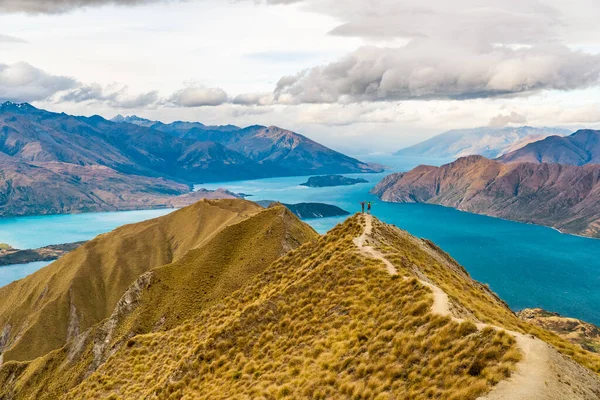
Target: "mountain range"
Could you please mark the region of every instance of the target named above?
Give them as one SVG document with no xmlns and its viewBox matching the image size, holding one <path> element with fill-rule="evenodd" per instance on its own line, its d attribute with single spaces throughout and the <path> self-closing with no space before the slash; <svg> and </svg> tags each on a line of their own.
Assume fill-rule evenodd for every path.
<svg viewBox="0 0 600 400">
<path fill-rule="evenodd" d="M 468 129 L 451 130 L 417 144 L 398 151 L 394 155 L 403 156 L 430 157 L 435 158 L 458 158 L 471 155 L 481 155 L 487 158 L 496 158 L 531 143 L 552 135 L 565 136 L 572 132 L 565 129 L 548 127 L 538 128 L 525 126 L 523 127 L 506 127 L 502 128 L 484 127 Z"/>
<path fill-rule="evenodd" d="M 279 176 L 340 172 L 382 172 L 381 166 L 364 163 L 327 148 L 301 135 L 275 127 L 206 127 L 200 123 L 146 124 L 130 119 L 134 123 L 109 121 L 99 116 L 83 117 L 54 113 L 36 108 L 27 103 L 19 104 L 8 102 L 0 106 L 0 215 L 21 215 L 163 207 L 174 201 L 188 205 L 201 197 L 189 194 L 192 184 L 210 182 Z M 197 134 L 201 127 L 205 127 L 204 136 Z M 171 198 L 181 195 L 187 196 L 176 201 Z"/>
<path fill-rule="evenodd" d="M 534 142 L 514 151 L 500 157 L 498 161 L 505 162 L 558 163 L 572 165 L 600 164 L 600 131 L 594 130 L 580 130 L 566 137 L 558 136 L 551 136 L 539 141 Z"/>
<path fill-rule="evenodd" d="M 565 232 L 593 237 L 600 237 L 600 165 L 573 166 L 560 164 L 502 163 L 479 156 L 468 156 L 440 167 L 420 166 L 406 173 L 391 174 L 384 179 L 371 191 L 385 201 L 396 202 L 412 202 L 437 204 L 471 212 L 525 222 L 550 226 Z"/>
<path fill-rule="evenodd" d="M 320 236 L 281 205 L 266 209 L 242 199 L 206 200 L 151 221 L 125 226 L 92 240 L 47 267 L 0 290 L 0 398 L 14 399 L 265 398 L 407 398 L 488 399 L 571 398 L 594 399 L 600 394 L 600 356 L 520 319 L 487 287 L 471 279 L 464 268 L 430 241 L 419 239 L 369 216 L 354 215 L 325 235 Z"/>
</svg>

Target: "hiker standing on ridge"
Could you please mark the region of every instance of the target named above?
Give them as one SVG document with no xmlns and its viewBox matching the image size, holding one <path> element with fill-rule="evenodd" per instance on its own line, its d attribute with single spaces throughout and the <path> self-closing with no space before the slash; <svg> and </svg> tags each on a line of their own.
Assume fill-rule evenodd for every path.
<svg viewBox="0 0 600 400">
<path fill-rule="evenodd" d="M 360 204 L 362 209 L 361 213 L 364 214 L 365 210 L 365 201 L 364 201 L 360 202 Z"/>
<path fill-rule="evenodd" d="M 367 205 L 367 213 L 370 215 L 371 214 L 372 202 L 368 202 Z"/>
</svg>

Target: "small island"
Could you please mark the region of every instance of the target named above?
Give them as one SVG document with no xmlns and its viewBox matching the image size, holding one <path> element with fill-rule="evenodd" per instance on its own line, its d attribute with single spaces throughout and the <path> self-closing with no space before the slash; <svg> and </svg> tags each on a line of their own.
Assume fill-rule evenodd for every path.
<svg viewBox="0 0 600 400">
<path fill-rule="evenodd" d="M 301 186 L 314 187 L 323 187 L 342 186 L 346 186 L 353 185 L 361 183 L 368 183 L 368 181 L 364 179 L 357 179 L 345 177 L 341 175 L 328 175 L 324 176 L 320 176 L 310 177 L 307 182 L 301 184 Z"/>
<path fill-rule="evenodd" d="M 322 203 L 309 203 L 285 204 L 270 200 L 257 201 L 256 203 L 266 208 L 280 204 L 284 206 L 301 219 L 324 218 L 328 217 L 343 216 L 349 215 L 350 213 L 336 206 Z"/>
</svg>

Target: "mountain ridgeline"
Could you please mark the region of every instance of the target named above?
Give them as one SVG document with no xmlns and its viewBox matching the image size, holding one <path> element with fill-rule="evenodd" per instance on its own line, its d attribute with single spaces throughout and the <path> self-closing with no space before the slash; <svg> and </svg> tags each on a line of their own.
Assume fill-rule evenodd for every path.
<svg viewBox="0 0 600 400">
<path fill-rule="evenodd" d="M 198 195 L 175 199 L 176 196 L 188 195 L 193 184 L 243 179 L 322 173 L 377 172 L 383 170 L 380 166 L 364 163 L 329 149 L 301 135 L 275 127 L 254 126 L 243 129 L 231 126 L 219 127 L 207 127 L 198 123 L 149 124 L 109 121 L 99 116 L 81 117 L 55 113 L 38 109 L 28 104 L 6 103 L 0 105 L 0 216 L 120 210 L 167 207 L 174 203 L 188 205 L 199 199 Z M 218 197 L 205 192 L 206 197 Z"/>
<path fill-rule="evenodd" d="M 528 144 L 545 138 L 549 136 L 565 136 L 571 133 L 569 130 L 549 127 L 539 128 L 525 126 L 523 127 L 506 127 L 502 128 L 488 127 L 483 127 L 471 129 L 462 129 L 448 131 L 422 142 L 398 151 L 394 155 L 412 157 L 457 158 L 472 155 L 479 155 L 489 158 L 496 158 L 510 152 L 518 149 Z"/>
<path fill-rule="evenodd" d="M 243 199 L 204 201 L 154 220 L 126 226 L 97 238 L 27 278 L 0 289 L 0 350 L 3 360 L 0 370 L 0 399 L 90 399 L 190 398 L 205 399 L 248 398 L 439 398 L 470 400 L 485 396 L 489 399 L 596 399 L 600 393 L 600 356 L 520 319 L 485 286 L 473 281 L 460 265 L 431 242 L 417 238 L 368 216 L 354 215 L 322 237 L 281 205 L 265 209 Z"/>
<path fill-rule="evenodd" d="M 567 137 L 555 136 L 551 136 L 539 141 L 534 142 L 514 151 L 502 156 L 497 160 L 504 162 L 556 163 L 580 166 L 590 164 L 600 164 L 600 131 L 592 130 L 580 130 Z"/>
<path fill-rule="evenodd" d="M 405 203 L 409 202 L 437 204 L 466 211 L 524 222 L 540 224 L 553 227 L 565 232 L 593 237 L 600 237 L 600 165 L 577 166 L 556 164 L 510 163 L 505 164 L 479 156 L 469 156 L 440 167 L 420 166 L 409 172 L 392 174 L 383 179 L 372 191 L 384 201 Z"/>
</svg>

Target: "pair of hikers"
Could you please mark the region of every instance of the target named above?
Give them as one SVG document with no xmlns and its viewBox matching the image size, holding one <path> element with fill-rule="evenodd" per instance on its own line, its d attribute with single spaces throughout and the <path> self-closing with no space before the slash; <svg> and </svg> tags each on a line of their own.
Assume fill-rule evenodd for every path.
<svg viewBox="0 0 600 400">
<path fill-rule="evenodd" d="M 364 201 L 360 202 L 362 210 L 362 214 L 366 213 L 365 212 L 365 204 L 367 207 L 367 213 L 370 214 L 371 214 L 372 204 L 372 202 L 367 202 Z"/>
</svg>

